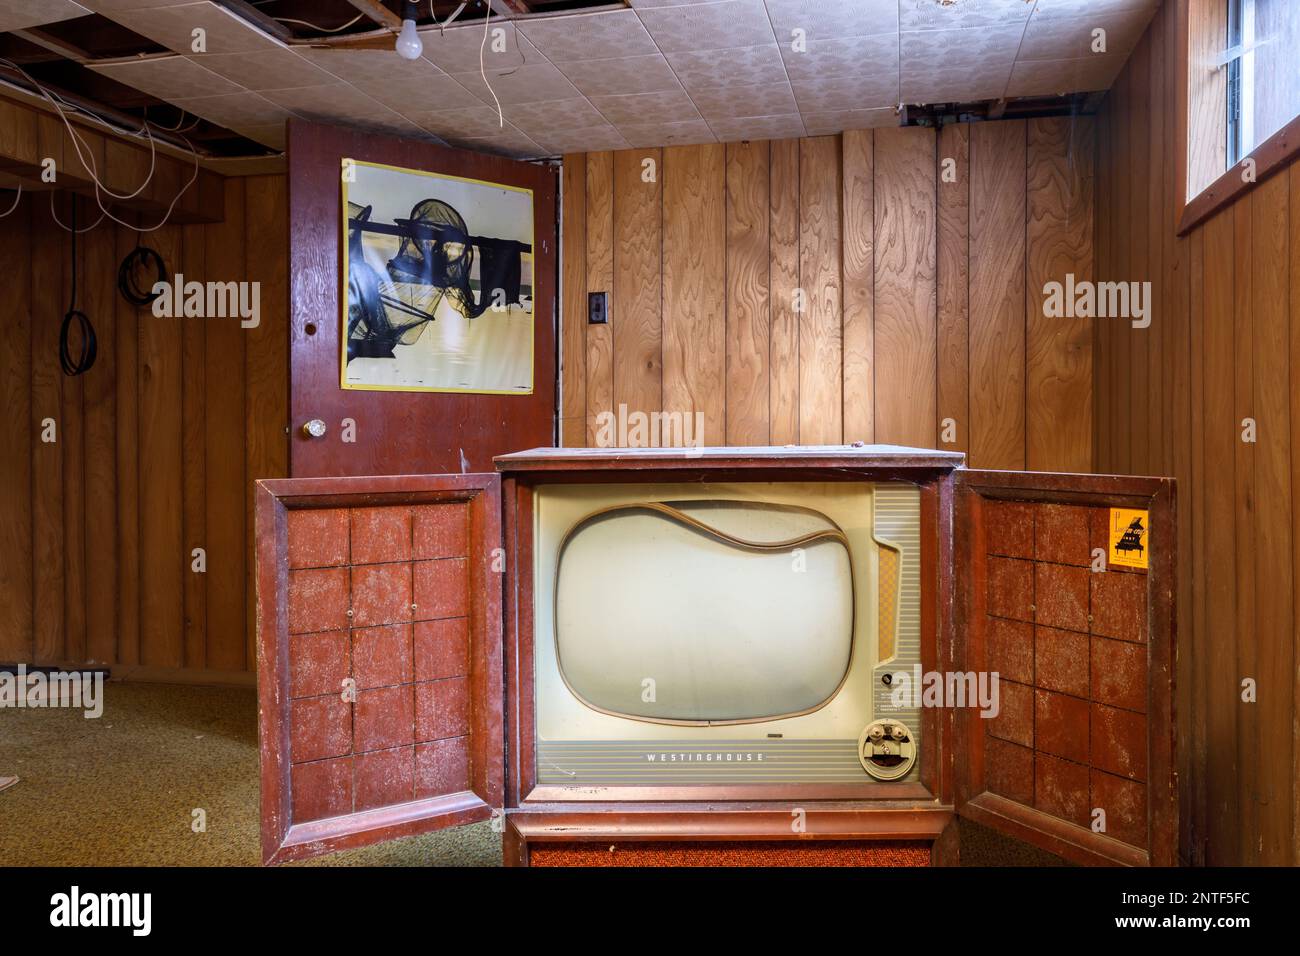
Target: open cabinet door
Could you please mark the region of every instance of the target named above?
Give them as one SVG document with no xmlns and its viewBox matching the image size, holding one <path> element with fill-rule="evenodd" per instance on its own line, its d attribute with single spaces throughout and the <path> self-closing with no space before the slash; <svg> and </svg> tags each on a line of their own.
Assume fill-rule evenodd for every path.
<svg viewBox="0 0 1300 956">
<path fill-rule="evenodd" d="M 501 545 L 499 477 L 491 474 L 269 480 L 256 482 L 256 555 L 262 851 L 264 863 L 276 863 L 485 819 L 502 804 L 504 766 L 501 659 L 503 562 L 495 560 Z"/>
<path fill-rule="evenodd" d="M 959 815 L 1075 862 L 1106 865 L 1172 865 L 1176 863 L 1177 815 L 1173 719 L 1175 538 L 1173 482 L 1169 479 L 963 470 L 954 471 L 954 662 L 956 671 L 999 674 L 997 716 L 982 716 L 979 708 L 956 709 L 956 802 Z"/>
</svg>

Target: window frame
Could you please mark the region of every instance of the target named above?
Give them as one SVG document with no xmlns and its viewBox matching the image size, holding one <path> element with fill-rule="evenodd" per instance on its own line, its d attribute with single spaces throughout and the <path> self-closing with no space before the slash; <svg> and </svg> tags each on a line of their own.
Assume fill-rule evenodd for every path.
<svg viewBox="0 0 1300 956">
<path fill-rule="evenodd" d="M 1232 130 L 1228 115 L 1228 69 L 1215 78 L 1199 77 L 1190 68 L 1212 49 L 1225 50 L 1230 0 L 1177 0 L 1176 19 L 1178 61 L 1176 110 L 1180 144 L 1177 181 L 1181 192 L 1182 212 L 1176 232 L 1180 237 L 1284 167 L 1300 152 L 1300 113 L 1246 154 L 1235 158 L 1228 136 L 1241 137 L 1241 127 Z M 1193 111 L 1216 118 L 1209 123 L 1192 124 Z M 1203 172 L 1208 163 L 1227 167 L 1210 178 Z M 1209 180 L 1195 195 L 1190 195 L 1195 179 Z M 1224 35 L 1217 41 L 1208 40 L 1206 35 L 1222 29 Z M 1248 179 L 1244 174 L 1253 159 L 1255 173 Z M 1241 56 L 1229 62 L 1247 64 Z"/>
</svg>

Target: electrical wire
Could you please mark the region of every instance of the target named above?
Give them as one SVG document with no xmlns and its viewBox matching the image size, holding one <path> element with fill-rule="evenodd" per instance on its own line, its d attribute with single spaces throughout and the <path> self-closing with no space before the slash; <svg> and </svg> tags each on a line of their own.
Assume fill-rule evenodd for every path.
<svg viewBox="0 0 1300 956">
<path fill-rule="evenodd" d="M 335 33 L 340 32 L 350 27 L 363 18 L 364 14 L 359 14 L 358 16 L 339 27 L 331 28 L 327 28 L 301 20 L 291 18 L 277 17 L 271 18 L 278 22 L 295 24 L 305 26 L 322 33 Z"/>
<path fill-rule="evenodd" d="M 159 282 L 166 284 L 170 277 L 164 261 L 160 254 L 151 248 L 140 245 L 137 240 L 137 246 L 123 260 L 119 267 L 117 284 L 119 292 L 128 302 L 137 307 L 150 306 L 161 294 L 151 291 Z M 151 265 L 155 271 L 156 277 L 154 282 L 149 284 L 147 293 L 136 281 L 136 273 Z"/>
<path fill-rule="evenodd" d="M 59 339 L 59 356 L 61 368 L 65 375 L 73 377 L 86 373 L 94 364 L 97 356 L 97 338 L 92 324 L 88 316 L 76 308 L 78 267 L 76 236 L 77 198 L 74 194 L 72 199 L 71 290 L 69 308 L 62 320 Z M 79 327 L 81 348 L 75 357 L 71 349 L 71 330 L 74 323 Z"/>
<path fill-rule="evenodd" d="M 143 120 L 140 131 L 127 131 L 138 137 L 142 132 L 150 145 L 151 161 L 148 175 L 136 190 L 128 194 L 118 194 L 107 188 L 100 179 L 93 155 L 84 139 L 78 134 L 68 118 L 65 107 L 90 115 L 95 115 L 69 106 L 61 97 L 52 94 L 23 68 L 7 58 L 0 58 L 0 62 L 19 74 L 47 100 L 63 121 L 78 157 L 95 186 L 94 198 L 102 214 L 96 225 L 106 217 L 119 224 L 143 232 L 151 232 L 161 228 L 167 223 L 181 197 L 197 180 L 199 169 L 199 155 L 188 138 L 178 133 L 194 157 L 194 167 L 190 178 L 181 188 L 171 202 L 159 222 L 152 226 L 144 227 L 119 219 L 104 206 L 102 192 L 118 200 L 134 198 L 148 186 L 152 179 L 156 168 L 156 146 L 148 120 Z M 60 227 L 69 230 L 54 214 L 54 220 Z M 106 124 L 121 130 L 120 124 Z"/>
<path fill-rule="evenodd" d="M 498 111 L 499 128 L 503 128 L 504 124 L 501 104 L 486 74 L 484 62 L 484 53 L 488 35 L 488 31 L 492 10 L 490 0 L 484 0 L 486 7 L 484 33 L 480 48 L 480 68 L 482 79 L 492 94 Z"/>
<path fill-rule="evenodd" d="M 89 232 L 100 224 L 105 217 L 102 213 L 98 219 L 90 225 L 79 230 L 76 227 L 74 222 L 72 227 L 67 226 L 59 219 L 55 205 L 55 192 L 51 191 L 49 194 L 50 198 L 50 211 L 53 221 L 61 228 L 67 232 L 79 234 Z"/>
<path fill-rule="evenodd" d="M 5 218 L 17 210 L 22 194 L 22 185 L 18 184 L 14 201 L 10 208 L 7 211 L 0 215 L 0 219 Z"/>
</svg>

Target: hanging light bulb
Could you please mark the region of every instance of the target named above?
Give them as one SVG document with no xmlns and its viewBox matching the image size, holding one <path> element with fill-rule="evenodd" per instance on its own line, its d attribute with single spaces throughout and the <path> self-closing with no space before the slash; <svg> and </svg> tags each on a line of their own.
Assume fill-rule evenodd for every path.
<svg viewBox="0 0 1300 956">
<path fill-rule="evenodd" d="M 423 46 L 416 28 L 415 18 L 418 14 L 418 7 L 416 3 L 408 2 L 404 4 L 402 27 L 396 41 L 395 48 L 398 55 L 408 60 L 415 60 L 422 54 Z"/>
</svg>

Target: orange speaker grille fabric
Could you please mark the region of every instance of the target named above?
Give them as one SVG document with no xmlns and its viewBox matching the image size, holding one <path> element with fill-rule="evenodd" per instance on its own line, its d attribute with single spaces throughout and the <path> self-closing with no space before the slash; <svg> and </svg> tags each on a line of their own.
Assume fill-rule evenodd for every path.
<svg viewBox="0 0 1300 956">
<path fill-rule="evenodd" d="M 925 842 L 791 841 L 767 841 L 742 843 L 722 842 L 633 842 L 615 843 L 599 842 L 535 843 L 530 846 L 529 865 L 553 867 L 596 867 L 600 866 L 663 867 L 753 866 L 862 867 L 928 866 L 930 862 L 930 844 Z"/>
</svg>

